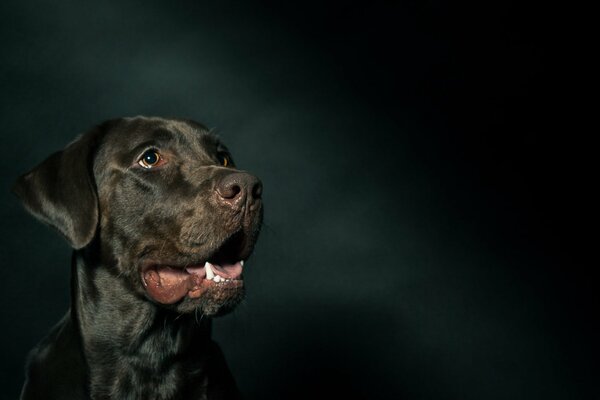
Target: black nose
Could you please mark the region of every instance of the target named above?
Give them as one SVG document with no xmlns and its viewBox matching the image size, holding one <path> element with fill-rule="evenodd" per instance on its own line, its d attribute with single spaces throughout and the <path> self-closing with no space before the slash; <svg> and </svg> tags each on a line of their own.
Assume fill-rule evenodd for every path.
<svg viewBox="0 0 600 400">
<path fill-rule="evenodd" d="M 262 193 L 262 183 L 258 178 L 250 174 L 243 172 L 235 172 L 222 177 L 216 186 L 216 192 L 220 198 L 233 207 L 240 208 L 247 202 L 249 207 L 252 208 L 260 200 Z"/>
</svg>

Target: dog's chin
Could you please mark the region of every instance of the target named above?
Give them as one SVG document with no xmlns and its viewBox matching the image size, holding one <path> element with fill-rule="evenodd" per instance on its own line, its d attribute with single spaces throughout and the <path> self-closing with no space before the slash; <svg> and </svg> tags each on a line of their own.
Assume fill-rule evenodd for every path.
<svg viewBox="0 0 600 400">
<path fill-rule="evenodd" d="M 174 305 L 174 311 L 181 314 L 194 312 L 202 316 L 213 317 L 217 317 L 225 315 L 232 311 L 244 298 L 245 292 L 243 281 L 239 280 L 235 285 L 213 285 L 209 288 L 198 298 L 191 298 L 187 296 L 178 303 Z"/>
</svg>

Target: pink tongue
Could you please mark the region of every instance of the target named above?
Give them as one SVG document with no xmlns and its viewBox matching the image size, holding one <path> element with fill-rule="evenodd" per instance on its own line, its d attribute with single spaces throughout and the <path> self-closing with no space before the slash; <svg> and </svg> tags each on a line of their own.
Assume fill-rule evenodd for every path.
<svg viewBox="0 0 600 400">
<path fill-rule="evenodd" d="M 168 267 L 157 267 L 159 268 L 147 270 L 144 274 L 144 281 L 146 285 L 148 293 L 157 301 L 164 304 L 172 304 L 178 301 L 186 295 L 191 290 L 199 286 L 201 282 L 202 277 L 193 274 L 189 274 L 184 271 L 175 269 Z"/>
</svg>

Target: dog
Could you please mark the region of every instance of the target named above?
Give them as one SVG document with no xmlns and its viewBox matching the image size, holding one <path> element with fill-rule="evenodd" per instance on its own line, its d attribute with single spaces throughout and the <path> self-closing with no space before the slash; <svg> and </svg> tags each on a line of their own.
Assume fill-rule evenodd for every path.
<svg viewBox="0 0 600 400">
<path fill-rule="evenodd" d="M 237 169 L 229 151 L 205 126 L 190 120 L 149 117 L 132 117 L 107 121 L 89 131 L 18 179 L 13 190 L 30 213 L 59 232 L 73 248 L 70 310 L 29 356 L 21 399 L 170 399 L 237 399 L 240 394 L 219 347 L 211 338 L 211 319 L 231 311 L 244 296 L 242 270 L 256 243 L 263 218 L 262 183 L 257 177 Z"/>
</svg>

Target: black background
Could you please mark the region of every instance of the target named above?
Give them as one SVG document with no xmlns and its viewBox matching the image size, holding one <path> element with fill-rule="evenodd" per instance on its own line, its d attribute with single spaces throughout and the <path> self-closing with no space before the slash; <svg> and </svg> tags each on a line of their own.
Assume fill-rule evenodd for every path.
<svg viewBox="0 0 600 400">
<path fill-rule="evenodd" d="M 70 249 L 56 234 L 27 215 L 8 190 L 16 177 L 90 127 L 106 118 L 139 114 L 190 117 L 217 129 L 239 165 L 261 176 L 265 186 L 266 225 L 246 274 L 248 298 L 233 314 L 215 321 L 215 334 L 244 393 L 250 399 L 320 398 L 379 399 L 556 399 L 591 398 L 597 345 L 591 328 L 597 320 L 592 265 L 591 188 L 598 183 L 592 172 L 593 148 L 587 139 L 591 130 L 579 124 L 587 112 L 578 92 L 585 79 L 571 10 L 539 2 L 441 2 L 425 0 L 357 4 L 322 2 L 65 1 L 1 2 L 1 192 L 2 366 L 0 396 L 16 399 L 22 383 L 25 356 L 67 309 Z"/>
</svg>

